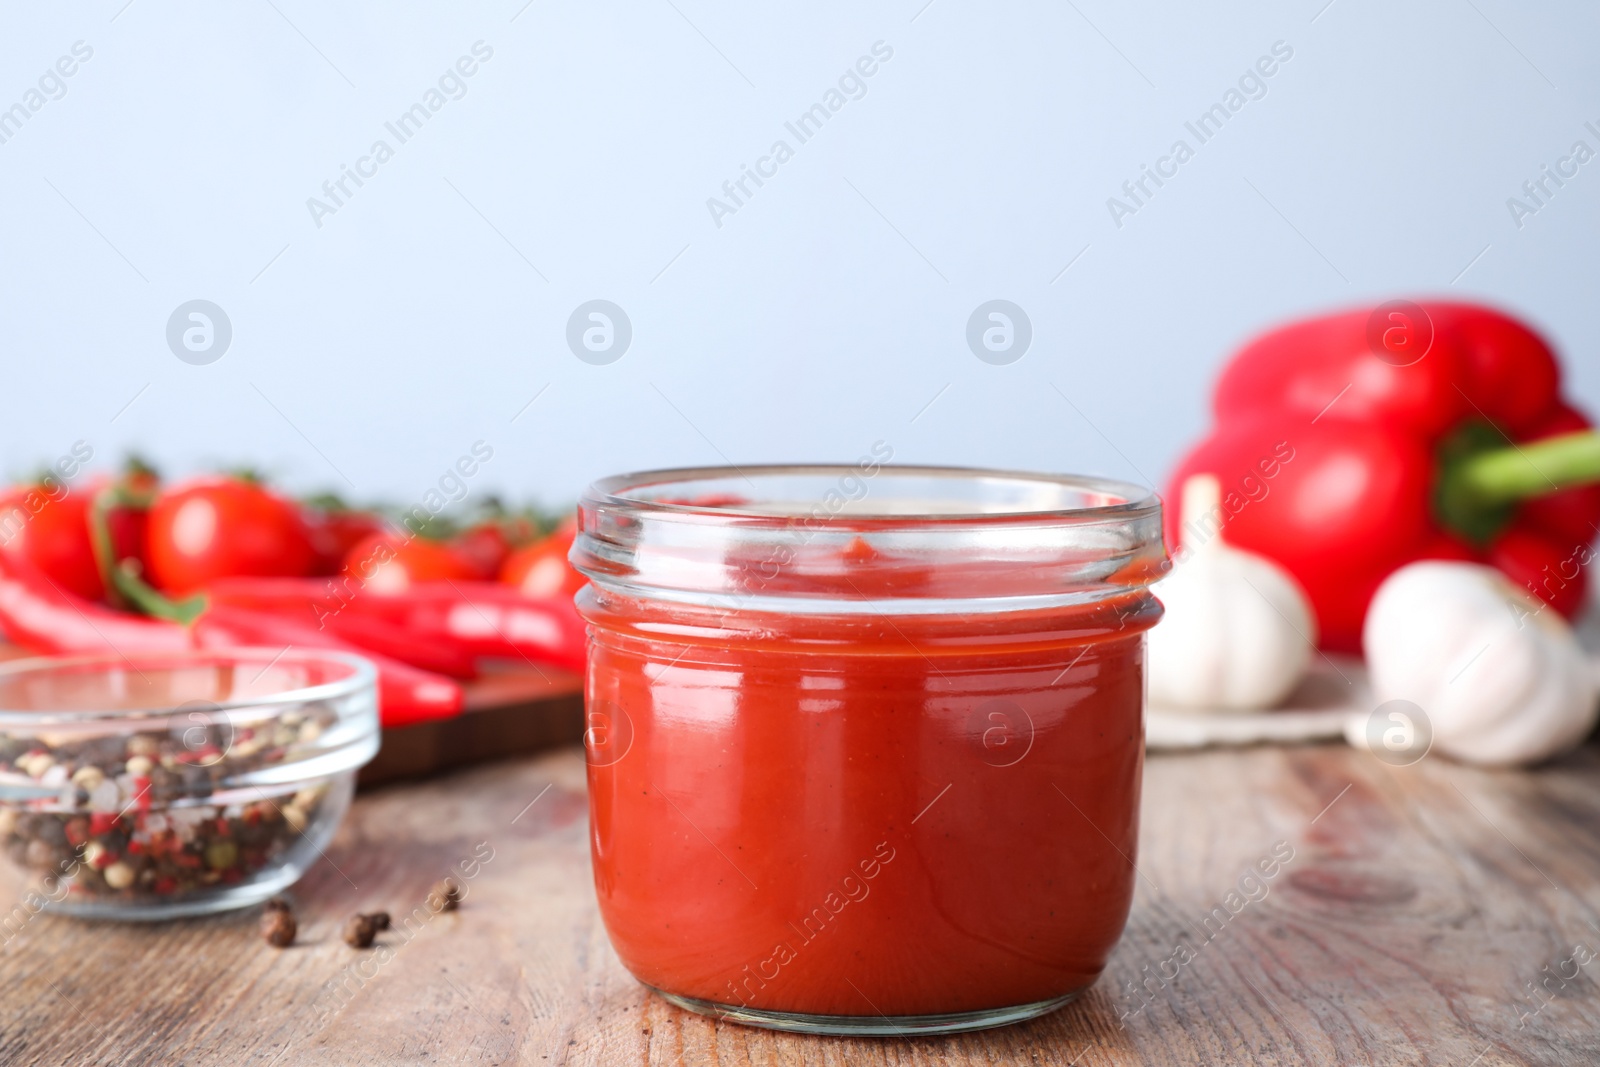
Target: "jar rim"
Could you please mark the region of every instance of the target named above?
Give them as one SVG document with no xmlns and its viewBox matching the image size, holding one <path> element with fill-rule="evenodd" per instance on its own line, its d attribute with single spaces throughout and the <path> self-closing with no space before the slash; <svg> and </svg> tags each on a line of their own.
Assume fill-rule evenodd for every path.
<svg viewBox="0 0 1600 1067">
<path fill-rule="evenodd" d="M 1042 473 L 1014 469 L 884 463 L 877 470 L 903 476 L 1030 484 L 1099 495 L 1114 501 L 1061 508 L 1022 508 L 1009 510 L 909 513 L 902 511 L 875 512 L 852 510 L 848 518 L 866 520 L 918 521 L 939 524 L 1020 521 L 1097 521 L 1132 516 L 1161 507 L 1155 490 L 1124 481 L 1084 475 Z M 845 477 L 861 472 L 858 464 L 757 464 L 739 466 L 666 468 L 618 474 L 592 482 L 579 504 L 605 505 L 677 515 L 729 519 L 781 522 L 798 514 L 741 508 L 733 503 L 697 503 L 692 500 L 660 499 L 635 495 L 637 489 L 723 480 L 741 480 L 752 484 L 755 478 L 796 475 Z"/>
<path fill-rule="evenodd" d="M 824 613 L 915 613 L 1012 611 L 1087 603 L 1145 588 L 1166 570 L 1159 496 L 1140 485 L 1095 477 L 962 467 L 894 465 L 864 457 L 858 464 L 805 464 L 678 468 L 619 475 L 599 480 L 582 496 L 570 560 L 598 592 L 739 610 Z"/>
</svg>

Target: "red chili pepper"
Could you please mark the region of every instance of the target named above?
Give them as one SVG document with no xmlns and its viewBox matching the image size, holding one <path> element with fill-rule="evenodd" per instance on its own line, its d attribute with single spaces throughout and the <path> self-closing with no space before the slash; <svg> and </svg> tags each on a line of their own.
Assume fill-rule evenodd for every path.
<svg viewBox="0 0 1600 1067">
<path fill-rule="evenodd" d="M 188 632 L 176 623 L 129 614 L 75 596 L 52 582 L 26 560 L 0 552 L 0 629 L 8 640 L 31 651 L 49 654 L 113 652 L 128 655 L 143 652 L 171 652 L 189 648 Z"/>
<path fill-rule="evenodd" d="M 349 578 L 331 579 L 231 579 L 212 585 L 207 593 L 218 602 L 283 615 L 362 645 L 363 633 L 403 634 L 409 645 L 451 649 L 451 655 L 529 660 L 581 673 L 586 659 L 587 627 L 568 597 L 530 597 L 497 582 L 463 580 L 416 583 L 402 592 L 384 593 Z"/>
<path fill-rule="evenodd" d="M 473 652 L 460 643 L 434 639 L 415 634 L 375 616 L 340 612 L 324 619 L 326 631 L 343 640 L 366 651 L 383 655 L 425 670 L 455 678 L 470 679 L 479 676 Z"/>
<path fill-rule="evenodd" d="M 341 592 L 337 579 L 306 579 L 240 578 L 217 581 L 206 588 L 206 596 L 213 605 L 226 605 L 277 616 L 326 633 L 365 650 L 383 655 L 422 669 L 456 678 L 471 679 L 478 675 L 474 652 L 462 642 L 415 634 L 375 614 L 342 610 L 346 597 L 354 595 L 352 587 Z"/>
<path fill-rule="evenodd" d="M 1365 609 L 1380 582 L 1401 565 L 1423 558 L 1473 559 L 1493 564 L 1569 617 L 1581 604 L 1600 512 L 1600 437 L 1587 420 L 1560 399 L 1557 360 L 1544 341 L 1524 325 L 1494 310 L 1459 303 L 1396 304 L 1302 321 L 1259 337 L 1234 356 L 1217 383 L 1213 404 L 1217 428 L 1178 465 L 1167 498 L 1176 501 L 1188 476 L 1212 472 L 1223 484 L 1222 514 L 1195 523 L 1168 510 L 1169 544 L 1213 536 L 1220 521 L 1230 544 L 1267 556 L 1291 571 L 1312 600 L 1325 648 L 1358 652 Z"/>
<path fill-rule="evenodd" d="M 327 648 L 358 653 L 373 662 L 377 669 L 380 713 L 384 727 L 402 726 L 417 722 L 450 717 L 458 713 L 463 705 L 463 691 L 454 680 L 355 646 L 332 634 L 269 614 L 247 610 L 226 604 L 211 604 L 192 623 L 196 643 L 200 648 L 259 647 Z"/>
<path fill-rule="evenodd" d="M 530 597 L 498 582 L 455 581 L 418 583 L 400 595 L 365 594 L 349 601 L 353 610 L 378 614 L 420 638 L 459 642 L 478 656 L 530 660 L 582 674 L 587 656 L 587 626 L 568 597 Z"/>
</svg>

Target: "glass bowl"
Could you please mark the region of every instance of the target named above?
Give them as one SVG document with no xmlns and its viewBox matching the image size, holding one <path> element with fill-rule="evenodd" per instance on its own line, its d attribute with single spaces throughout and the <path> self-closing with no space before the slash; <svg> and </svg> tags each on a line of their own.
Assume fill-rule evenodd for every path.
<svg viewBox="0 0 1600 1067">
<path fill-rule="evenodd" d="M 295 882 L 326 847 L 350 802 L 357 770 L 379 749 L 374 667 L 358 655 L 291 648 L 40 658 L 0 664 L 0 852 L 36 880 L 20 907 L 94 918 L 153 920 L 223 911 L 257 903 Z"/>
</svg>

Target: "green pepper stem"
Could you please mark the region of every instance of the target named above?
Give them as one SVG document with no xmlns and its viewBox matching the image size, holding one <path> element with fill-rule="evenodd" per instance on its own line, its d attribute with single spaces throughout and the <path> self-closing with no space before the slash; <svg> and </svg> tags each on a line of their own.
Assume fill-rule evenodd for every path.
<svg viewBox="0 0 1600 1067">
<path fill-rule="evenodd" d="M 1462 459 L 1451 475 L 1461 491 L 1480 504 L 1504 504 L 1552 493 L 1574 486 L 1600 482 L 1600 431 L 1589 429 L 1477 453 Z"/>
<path fill-rule="evenodd" d="M 109 512 L 115 503 L 116 489 L 108 485 L 95 494 L 91 501 L 88 515 L 89 529 L 92 550 L 108 600 L 113 606 L 124 607 L 123 598 L 115 580 L 114 571 L 117 565 L 113 543 L 109 527 Z"/>
<path fill-rule="evenodd" d="M 179 600 L 169 598 L 148 584 L 143 578 L 138 560 L 130 558 L 121 561 L 112 572 L 113 580 L 118 591 L 131 603 L 146 614 L 187 625 L 201 614 L 210 603 L 202 593 Z"/>
<path fill-rule="evenodd" d="M 91 498 L 88 516 L 91 547 L 109 602 L 116 607 L 127 607 L 131 601 L 125 594 L 117 579 L 117 570 L 120 564 L 110 526 L 112 512 L 119 508 L 149 509 L 152 493 L 135 488 L 128 476 L 101 487 Z M 130 458 L 128 466 L 131 475 L 150 470 L 136 458 Z"/>
</svg>

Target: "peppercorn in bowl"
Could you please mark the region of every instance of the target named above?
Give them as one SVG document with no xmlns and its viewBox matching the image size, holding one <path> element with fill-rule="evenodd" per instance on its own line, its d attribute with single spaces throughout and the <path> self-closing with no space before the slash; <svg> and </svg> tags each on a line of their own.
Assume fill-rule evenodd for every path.
<svg viewBox="0 0 1600 1067">
<path fill-rule="evenodd" d="M 357 770 L 377 753 L 379 740 L 374 667 L 361 657 L 329 650 L 249 649 L 32 659 L 0 665 L 0 852 L 29 875 L 22 912 L 50 911 L 93 918 L 155 920 L 227 910 L 258 903 L 296 881 L 323 852 L 350 803 Z"/>
</svg>

